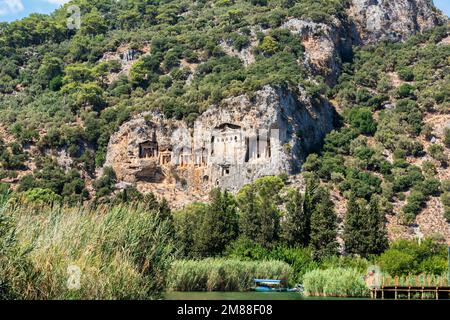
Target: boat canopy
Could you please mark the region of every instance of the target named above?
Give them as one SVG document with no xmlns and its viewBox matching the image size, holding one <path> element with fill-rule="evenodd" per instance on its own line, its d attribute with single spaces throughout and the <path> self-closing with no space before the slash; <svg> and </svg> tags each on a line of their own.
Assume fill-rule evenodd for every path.
<svg viewBox="0 0 450 320">
<path fill-rule="evenodd" d="M 266 279 L 254 279 L 255 283 L 262 283 L 275 284 L 279 284 L 283 281 L 280 280 Z"/>
</svg>

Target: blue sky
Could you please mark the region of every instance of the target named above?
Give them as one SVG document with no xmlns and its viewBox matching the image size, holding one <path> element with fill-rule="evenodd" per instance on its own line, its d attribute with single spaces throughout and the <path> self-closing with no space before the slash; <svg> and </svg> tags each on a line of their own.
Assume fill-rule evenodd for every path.
<svg viewBox="0 0 450 320">
<path fill-rule="evenodd" d="M 49 13 L 64 3 L 70 0 L 0 0 L 0 21 L 11 21 L 22 18 L 30 14 L 35 12 L 42 13 Z M 442 10 L 448 16 L 450 16 L 450 0 L 434 0 L 436 6 Z"/>
<path fill-rule="evenodd" d="M 31 13 L 49 13 L 70 0 L 0 0 L 0 21 L 8 21 L 8 22 L 22 18 L 27 16 Z"/>
</svg>

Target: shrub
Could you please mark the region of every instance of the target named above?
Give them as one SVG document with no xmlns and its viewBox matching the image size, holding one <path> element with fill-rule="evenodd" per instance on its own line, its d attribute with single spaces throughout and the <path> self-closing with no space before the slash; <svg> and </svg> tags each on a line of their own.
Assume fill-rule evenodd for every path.
<svg viewBox="0 0 450 320">
<path fill-rule="evenodd" d="M 312 255 L 312 250 L 309 248 L 303 248 L 295 247 L 295 248 L 284 246 L 277 246 L 271 251 L 269 255 L 270 259 L 282 261 L 288 263 L 293 269 L 294 274 L 292 279 L 296 282 L 302 282 L 305 273 L 310 271 L 319 267 L 319 264 L 313 260 Z"/>
<path fill-rule="evenodd" d="M 394 249 L 389 249 L 380 256 L 379 261 L 381 267 L 383 271 L 391 275 L 405 275 L 411 273 L 411 270 L 414 270 L 416 262 L 413 255 Z"/>
<path fill-rule="evenodd" d="M 356 129 L 363 134 L 367 134 L 371 135 L 375 133 L 377 129 L 377 125 L 372 116 L 372 112 L 370 108 L 353 108 L 349 113 L 348 118 L 351 125 Z"/>
<path fill-rule="evenodd" d="M 432 272 L 432 266 L 435 261 L 436 273 L 440 276 L 442 264 L 438 261 L 447 260 L 447 247 L 443 244 L 431 238 L 426 238 L 419 243 L 414 240 L 398 240 L 393 242 L 388 250 L 387 250 L 377 259 L 381 267 L 383 272 L 390 274 L 392 276 L 396 276 L 412 274 L 414 275 Z"/>
<path fill-rule="evenodd" d="M 105 167 L 103 173 L 103 175 L 92 184 L 97 192 L 97 197 L 102 197 L 110 194 L 114 189 L 115 184 L 117 179 L 116 175 L 114 171 L 111 167 Z"/>
<path fill-rule="evenodd" d="M 398 74 L 400 78 L 401 79 L 405 81 L 413 81 L 414 79 L 414 74 L 411 69 L 407 68 L 402 69 L 398 70 Z"/>
<path fill-rule="evenodd" d="M 444 147 L 441 145 L 435 144 L 433 144 L 429 146 L 428 151 L 431 156 L 433 158 L 441 163 L 441 165 L 445 165 L 448 161 L 448 159 L 444 152 Z"/>
<path fill-rule="evenodd" d="M 236 240 L 229 245 L 226 250 L 226 256 L 231 259 L 248 260 L 263 260 L 267 259 L 270 255 L 270 251 L 254 241 L 242 236 Z"/>
<path fill-rule="evenodd" d="M 275 54 L 278 50 L 278 45 L 276 41 L 270 36 L 265 36 L 259 48 L 262 52 L 268 55 L 270 55 Z"/>
<path fill-rule="evenodd" d="M 28 190 L 21 195 L 19 195 L 19 197 L 21 196 L 21 200 L 25 202 L 26 203 L 42 205 L 47 204 L 51 204 L 59 202 L 62 200 L 62 197 L 58 195 L 55 192 L 51 191 L 53 190 L 36 188 L 37 189 L 32 189 Z"/>
<path fill-rule="evenodd" d="M 422 192 L 417 190 L 413 190 L 408 197 L 407 202 L 407 203 L 402 209 L 405 216 L 406 221 L 410 223 L 414 220 L 415 216 L 422 211 L 422 209 L 424 206 L 427 199 L 427 198 Z"/>
<path fill-rule="evenodd" d="M 405 98 L 409 97 L 413 94 L 414 88 L 412 85 L 408 84 L 403 84 L 398 88 L 397 93 L 398 97 L 401 98 Z"/>
<path fill-rule="evenodd" d="M 450 127 L 449 129 L 448 127 L 444 129 L 444 143 L 447 148 L 450 148 Z"/>
</svg>

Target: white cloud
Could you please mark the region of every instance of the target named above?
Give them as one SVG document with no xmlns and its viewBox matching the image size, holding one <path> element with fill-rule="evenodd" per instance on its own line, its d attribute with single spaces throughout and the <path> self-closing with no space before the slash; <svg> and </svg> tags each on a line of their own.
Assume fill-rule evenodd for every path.
<svg viewBox="0 0 450 320">
<path fill-rule="evenodd" d="M 21 0 L 0 0 L 0 16 L 6 15 L 9 14 L 14 14 L 22 11 L 25 9 L 23 4 Z"/>
</svg>

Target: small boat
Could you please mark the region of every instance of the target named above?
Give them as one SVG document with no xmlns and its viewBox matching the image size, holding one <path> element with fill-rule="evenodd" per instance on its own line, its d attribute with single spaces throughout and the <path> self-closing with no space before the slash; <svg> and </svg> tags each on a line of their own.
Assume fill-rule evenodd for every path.
<svg viewBox="0 0 450 320">
<path fill-rule="evenodd" d="M 254 279 L 255 286 L 252 289 L 252 291 L 259 292 L 298 292 L 300 291 L 297 287 L 292 289 L 288 288 L 285 281 L 281 280 L 265 279 Z"/>
</svg>

